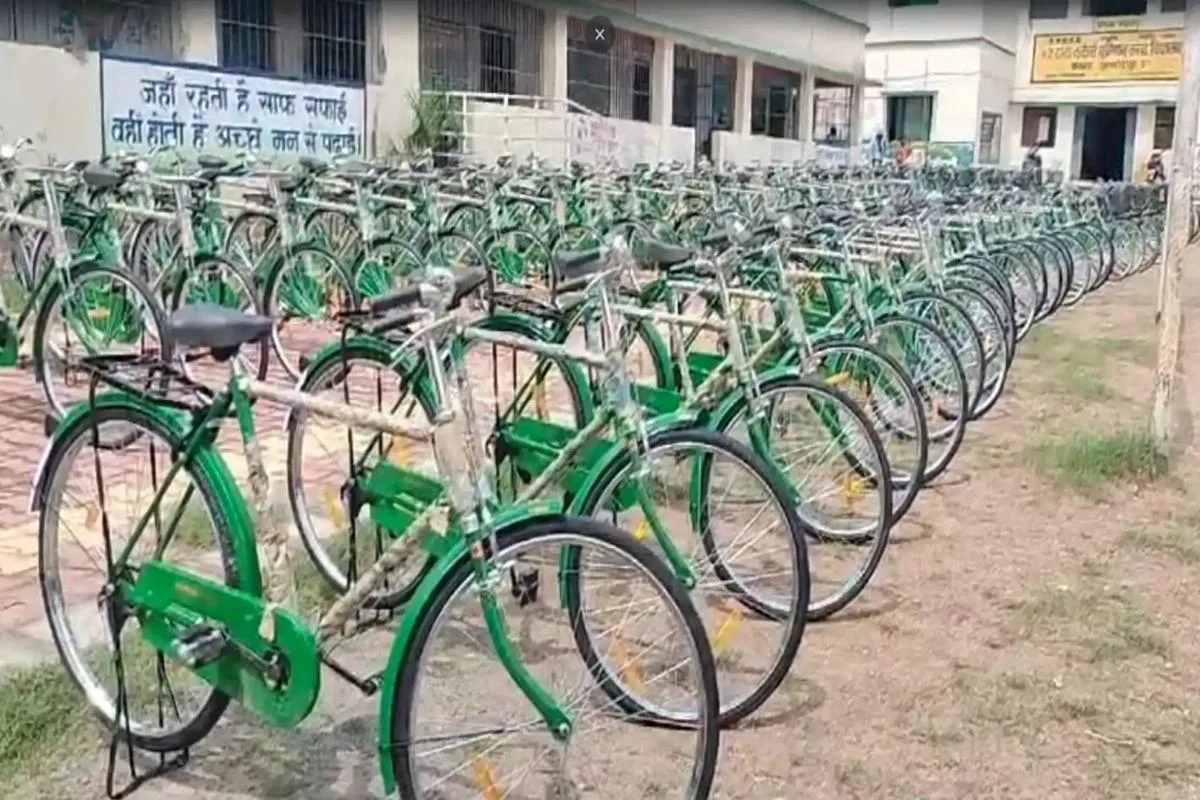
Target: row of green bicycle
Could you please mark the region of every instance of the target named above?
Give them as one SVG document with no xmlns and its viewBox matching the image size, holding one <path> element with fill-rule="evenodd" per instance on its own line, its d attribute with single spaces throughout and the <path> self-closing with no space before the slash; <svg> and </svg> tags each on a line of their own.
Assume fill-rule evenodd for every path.
<svg viewBox="0 0 1200 800">
<path fill-rule="evenodd" d="M 340 329 L 333 341 L 303 357 L 301 382 L 292 391 L 264 382 L 250 353 L 277 336 L 279 320 L 238 303 L 190 302 L 170 314 L 164 329 L 186 360 L 158 349 L 83 357 L 84 398 L 54 430 L 35 483 L 43 587 L 51 630 L 68 669 L 121 744 L 176 757 L 213 730 L 232 698 L 282 728 L 297 725 L 314 709 L 324 666 L 366 694 L 382 693 L 379 741 L 385 790 L 403 797 L 597 796 L 627 789 L 636 796 L 708 797 L 716 774 L 720 732 L 762 709 L 791 670 L 807 621 L 836 613 L 860 595 L 881 562 L 892 526 L 911 508 L 920 488 L 949 467 L 969 421 L 995 405 L 1020 337 L 1040 318 L 1126 271 L 1117 259 L 1145 259 L 1158 209 L 1115 215 L 1082 194 L 1030 198 L 999 221 L 972 210 L 972 198 L 866 190 L 833 212 L 824 192 L 842 192 L 837 178 L 765 171 L 730 178 L 645 169 L 619 178 L 666 196 L 667 187 L 710 184 L 737 200 L 654 220 L 612 214 L 612 193 L 595 200 L 548 245 L 537 226 L 460 225 L 420 251 L 421 270 L 388 278 L 403 287 L 323 311 Z M 288 533 L 293 521 L 330 607 L 315 626 L 305 621 L 314 581 L 296 583 Z M 215 444 L 224 419 L 237 420 L 251 502 Z M 384 637 L 388 665 L 362 678 L 363 649 L 336 650 L 350 634 Z M 256 430 L 255 407 L 264 401 L 291 408 L 282 441 Z M 505 165 L 475 172 L 490 194 L 539 176 Z M 280 516 L 269 487 L 271 453 L 282 453 L 290 514 Z M 393 169 L 357 166 L 319 171 L 362 186 Z M 66 587 L 90 560 L 98 586 L 75 592 Z M 612 176 L 567 169 L 578 186 L 609 185 Z M 228 382 L 206 380 L 208 359 L 228 366 Z M 936 212 L 911 214 L 916 196 Z"/>
</svg>

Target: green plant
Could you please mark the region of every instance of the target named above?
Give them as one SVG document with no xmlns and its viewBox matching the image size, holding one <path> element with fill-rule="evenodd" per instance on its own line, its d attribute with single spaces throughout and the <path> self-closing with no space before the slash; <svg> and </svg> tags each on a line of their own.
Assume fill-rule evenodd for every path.
<svg viewBox="0 0 1200 800">
<path fill-rule="evenodd" d="M 410 93 L 409 100 L 413 113 L 414 122 L 412 131 L 406 136 L 405 145 L 406 150 L 411 156 L 427 152 L 442 153 L 454 147 L 461 131 L 461 119 L 452 99 L 448 94 L 438 91 Z"/>
<path fill-rule="evenodd" d="M 1087 431 L 1078 432 L 1063 440 L 1043 443 L 1033 447 L 1031 454 L 1035 466 L 1062 486 L 1084 492 L 1095 491 L 1106 485 L 1128 481 L 1149 482 L 1161 477 L 1167 472 L 1169 465 L 1167 458 L 1159 450 L 1147 431 L 1137 428 L 1103 432 Z"/>
</svg>

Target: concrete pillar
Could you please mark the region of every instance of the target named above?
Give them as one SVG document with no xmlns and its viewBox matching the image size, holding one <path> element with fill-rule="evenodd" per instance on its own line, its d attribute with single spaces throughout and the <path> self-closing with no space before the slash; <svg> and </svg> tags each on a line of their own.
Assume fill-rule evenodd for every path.
<svg viewBox="0 0 1200 800">
<path fill-rule="evenodd" d="M 180 60 L 193 63 L 215 65 L 219 64 L 218 24 L 216 12 L 216 0 L 179 0 L 177 20 L 178 31 L 176 55 Z"/>
<path fill-rule="evenodd" d="M 568 92 L 567 46 L 568 38 L 568 14 L 564 11 L 556 9 L 547 9 L 544 16 L 544 27 L 542 43 L 542 65 L 541 69 L 542 81 L 541 94 L 546 97 L 566 100 Z"/>
<path fill-rule="evenodd" d="M 805 144 L 805 150 L 813 141 L 813 134 L 815 98 L 815 76 L 810 68 L 803 75 L 800 90 L 797 139 Z"/>
<path fill-rule="evenodd" d="M 675 43 L 673 39 L 658 36 L 655 40 L 651 79 L 651 114 L 650 121 L 655 125 L 666 128 L 672 124 L 673 116 L 674 82 L 674 65 Z"/>
<path fill-rule="evenodd" d="M 1132 169 L 1128 170 L 1130 180 L 1143 180 L 1145 176 L 1145 165 L 1154 145 L 1154 128 L 1157 105 L 1151 104 L 1143 104 L 1135 107 L 1134 112 L 1135 116 L 1132 155 Z"/>
<path fill-rule="evenodd" d="M 864 85 L 856 84 L 852 87 L 850 99 L 850 120 L 849 141 L 850 155 L 852 163 L 857 162 L 861 156 L 863 144 L 863 133 L 862 129 L 864 97 Z"/>
<path fill-rule="evenodd" d="M 405 138 L 411 129 L 413 118 L 411 99 L 420 92 L 419 43 L 419 19 L 417 2 L 408 0 L 380 3 L 379 34 L 378 83 L 367 86 L 368 119 L 371 129 L 369 151 L 377 157 L 403 151 Z"/>
<path fill-rule="evenodd" d="M 749 135 L 751 131 L 751 111 L 753 92 L 754 68 L 754 61 L 746 57 L 739 57 L 737 61 L 737 72 L 735 92 L 733 131 L 740 135 Z"/>
</svg>

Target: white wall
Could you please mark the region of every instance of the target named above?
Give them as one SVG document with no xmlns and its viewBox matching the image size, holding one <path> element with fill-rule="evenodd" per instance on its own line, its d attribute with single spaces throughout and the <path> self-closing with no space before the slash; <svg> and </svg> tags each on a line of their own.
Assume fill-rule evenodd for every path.
<svg viewBox="0 0 1200 800">
<path fill-rule="evenodd" d="M 864 135 L 871 136 L 876 126 L 883 127 L 883 98 L 893 94 L 934 93 L 931 140 L 943 142 L 971 142 L 976 140 L 981 100 L 981 83 L 984 67 L 983 43 L 908 43 L 869 48 L 867 55 L 867 75 L 870 80 L 882 83 L 883 87 L 868 87 L 866 93 L 871 119 L 864 124 Z M 994 95 L 1004 90 L 998 78 L 989 86 L 988 104 L 994 106 Z M 990 106 L 987 110 L 1003 111 Z"/>
<path fill-rule="evenodd" d="M 974 38 L 982 35 L 984 14 L 982 0 L 945 0 L 937 5 L 890 8 L 886 0 L 870 0 L 868 22 L 870 29 L 867 40 L 870 45 L 888 42 L 924 42 Z"/>
<path fill-rule="evenodd" d="M 39 159 L 58 161 L 97 157 L 101 151 L 101 118 L 98 56 L 91 53 L 74 54 L 59 48 L 0 42 L 0 141 L 13 141 L 26 137 L 33 139 Z"/>
<path fill-rule="evenodd" d="M 828 0 L 830 9 L 838 9 L 836 14 L 792 0 L 739 0 L 735 5 L 726 0 L 691 0 L 677 3 L 667 0 L 643 1 L 636 4 L 636 15 L 632 20 L 627 16 L 630 6 L 617 0 L 601 0 L 602 4 L 624 12 L 612 15 L 612 21 L 619 27 L 639 20 L 651 26 L 659 26 L 680 42 L 705 49 L 711 49 L 713 45 L 704 43 L 705 38 L 738 46 L 755 52 L 757 58 L 769 64 L 768 54 L 776 56 L 783 67 L 799 62 L 813 65 L 828 73 L 860 78 L 863 68 L 863 45 L 867 31 L 865 25 L 842 17 L 839 3 Z M 849 0 L 847 16 L 864 11 L 854 4 L 860 0 Z"/>
</svg>

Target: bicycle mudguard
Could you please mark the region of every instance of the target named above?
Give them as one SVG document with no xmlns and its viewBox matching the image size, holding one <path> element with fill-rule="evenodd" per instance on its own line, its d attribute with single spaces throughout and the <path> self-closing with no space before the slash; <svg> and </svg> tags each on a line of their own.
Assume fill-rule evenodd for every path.
<svg viewBox="0 0 1200 800">
<path fill-rule="evenodd" d="M 581 514 L 581 510 L 588 507 L 587 501 L 602 476 L 606 474 L 617 460 L 623 457 L 626 448 L 614 445 L 601 454 L 582 478 L 569 506 L 564 512 L 568 514 Z M 686 428 L 703 427 L 701 419 L 694 411 L 683 410 L 672 413 L 656 416 L 646 423 L 647 437 L 660 433 Z"/>
<path fill-rule="evenodd" d="M 253 523 L 247 504 L 224 459 L 212 445 L 199 447 L 193 458 L 191 468 L 204 473 L 214 490 L 216 503 L 221 509 L 227 523 L 234 564 L 242 593 L 256 597 L 262 596 L 262 584 Z M 34 479 L 31 511 L 40 511 L 49 478 L 46 467 L 55 460 L 49 456 L 59 443 L 75 436 L 79 428 L 90 425 L 87 415 L 91 407 L 132 409 L 157 419 L 181 441 L 189 432 L 190 416 L 181 411 L 161 407 L 142 397 L 122 392 L 107 392 L 96 396 L 93 404 L 83 403 L 71 409 L 56 428 Z"/>
<path fill-rule="evenodd" d="M 701 419 L 701 424 L 710 430 L 723 431 L 732 415 L 745 401 L 746 393 L 744 387 L 736 386 L 728 392 L 716 407 Z M 798 366 L 786 364 L 769 368 L 758 373 L 755 381 L 757 386 L 764 387 L 781 378 L 804 378 L 804 373 Z"/>
<path fill-rule="evenodd" d="M 437 559 L 428 575 L 421 581 L 405 610 L 391 649 L 387 665 L 382 675 L 380 697 L 379 746 L 381 773 L 385 796 L 393 796 L 397 788 L 391 757 L 396 745 L 392 740 L 395 698 L 401 671 L 405 663 L 417 629 L 423 620 L 431 602 L 446 580 L 470 557 L 468 544 L 463 536 L 449 537 L 455 542 L 445 555 Z M 514 504 L 499 511 L 493 519 L 493 529 L 499 534 L 511 528 L 545 518 L 559 516 L 563 513 L 558 503 L 550 501 Z"/>
</svg>

